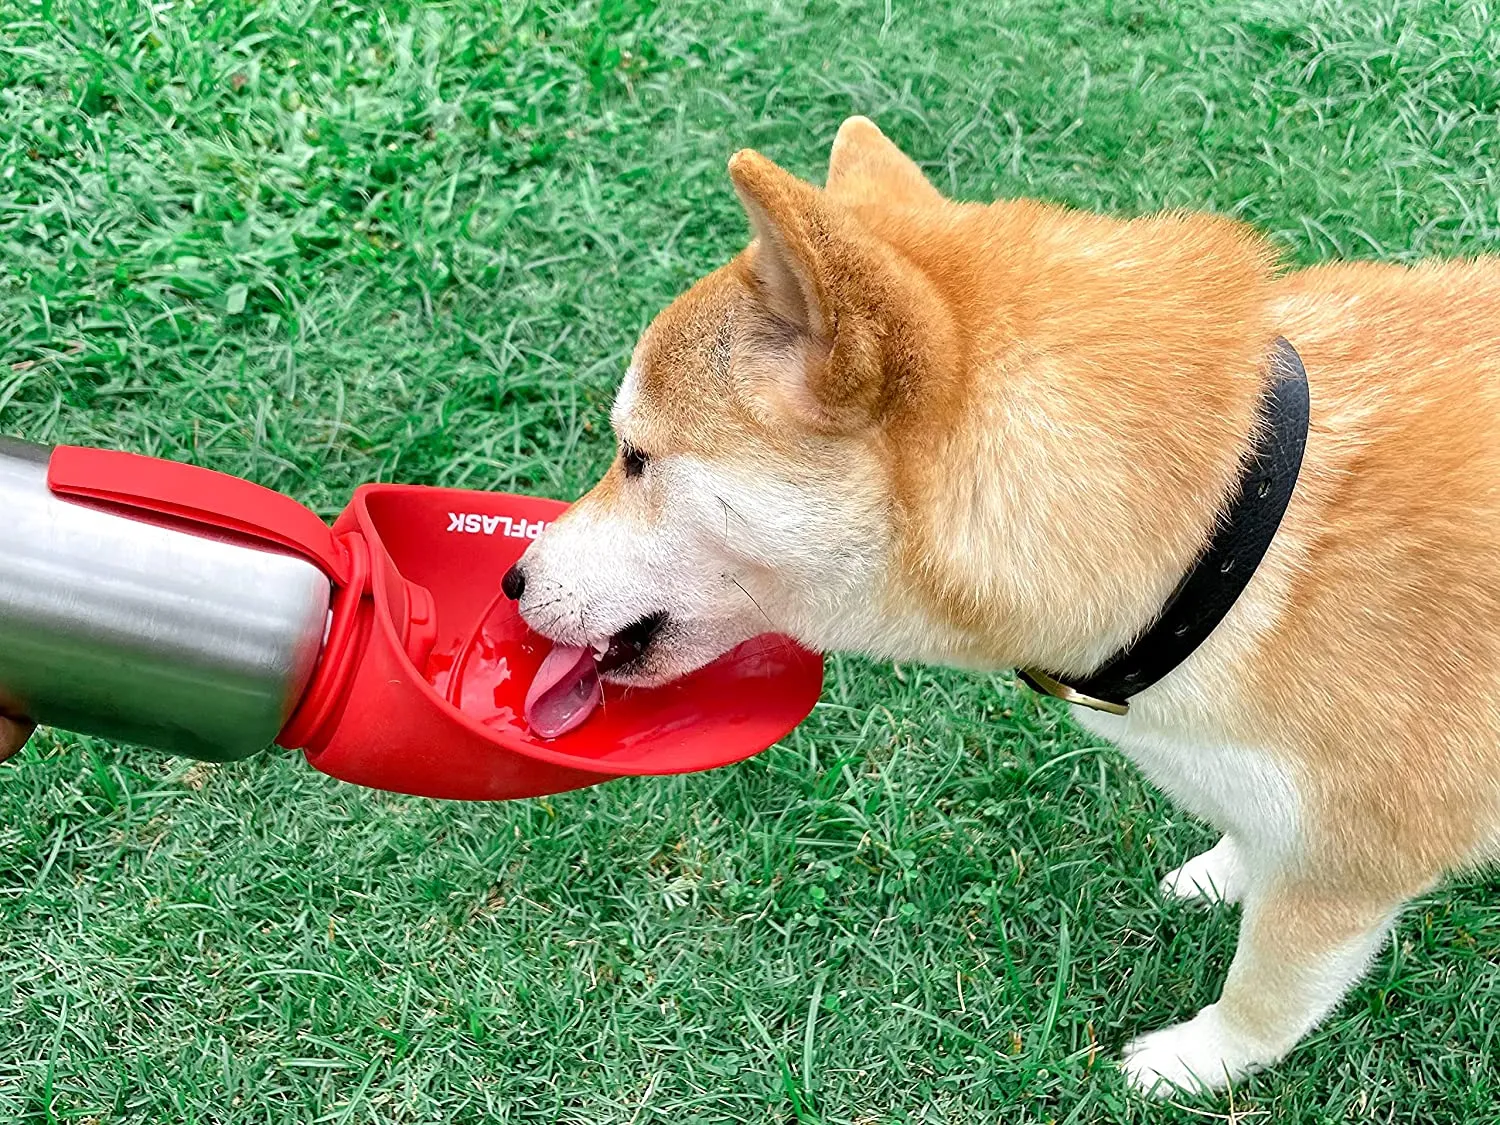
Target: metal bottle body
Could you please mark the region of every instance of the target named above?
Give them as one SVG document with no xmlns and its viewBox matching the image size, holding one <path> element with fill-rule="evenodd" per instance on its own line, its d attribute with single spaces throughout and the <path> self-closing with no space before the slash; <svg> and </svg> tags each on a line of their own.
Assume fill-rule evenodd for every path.
<svg viewBox="0 0 1500 1125">
<path fill-rule="evenodd" d="M 0 440 L 0 665 L 0 704 L 44 724 L 210 760 L 229 760 L 253 753 L 272 742 L 300 698 L 315 668 L 327 625 L 331 584 L 318 568 L 300 557 L 147 522 L 56 496 L 46 487 L 47 448 Z"/>
</svg>

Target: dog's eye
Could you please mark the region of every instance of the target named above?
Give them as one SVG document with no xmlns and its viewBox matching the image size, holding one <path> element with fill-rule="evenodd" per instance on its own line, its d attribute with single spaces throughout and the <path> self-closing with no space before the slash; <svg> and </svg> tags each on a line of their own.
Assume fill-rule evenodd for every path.
<svg viewBox="0 0 1500 1125">
<path fill-rule="evenodd" d="M 644 469 L 648 459 L 645 453 L 628 444 L 624 444 L 621 448 L 621 458 L 625 474 L 628 478 L 639 477 Z"/>
</svg>

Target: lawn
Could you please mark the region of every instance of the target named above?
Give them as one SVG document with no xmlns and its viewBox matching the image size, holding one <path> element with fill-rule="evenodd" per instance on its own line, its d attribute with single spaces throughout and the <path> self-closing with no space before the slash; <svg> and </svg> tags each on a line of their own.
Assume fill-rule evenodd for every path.
<svg viewBox="0 0 1500 1125">
<path fill-rule="evenodd" d="M 956 196 L 1034 195 L 1121 214 L 1201 205 L 1266 228 L 1297 264 L 1347 255 L 1398 260 L 1492 249 L 1499 229 L 1500 40 L 1483 5 L 1375 3 L 774 2 L 752 10 L 727 0 L 393 4 L 280 0 L 202 4 L 0 0 L 0 432 L 154 453 L 253 477 L 332 515 L 360 481 L 391 480 L 576 495 L 611 457 L 606 408 L 638 330 L 672 294 L 741 247 L 746 233 L 723 170 L 729 153 L 748 145 L 817 180 L 842 117 L 869 114 Z M 836 657 L 817 712 L 779 747 L 729 770 L 494 806 L 436 803 L 331 782 L 285 751 L 214 767 L 49 731 L 0 773 L 0 1120 L 22 1122 L 404 1123 L 1369 1121 L 1478 1122 L 1500 1118 L 1500 1074 L 1492 1064 L 1500 938 L 1493 883 L 1472 878 L 1417 903 L 1366 983 L 1286 1064 L 1227 1096 L 1156 1108 L 1128 1095 L 1111 1061 L 1133 1033 L 1185 1017 L 1214 996 L 1233 949 L 1235 917 L 1160 902 L 1155 880 L 1212 838 L 1142 785 L 1130 766 L 1011 680 Z"/>
</svg>

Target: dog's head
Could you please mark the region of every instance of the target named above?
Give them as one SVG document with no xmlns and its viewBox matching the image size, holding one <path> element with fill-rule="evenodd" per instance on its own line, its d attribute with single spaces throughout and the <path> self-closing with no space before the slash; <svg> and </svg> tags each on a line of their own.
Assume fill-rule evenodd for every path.
<svg viewBox="0 0 1500 1125">
<path fill-rule="evenodd" d="M 610 646 L 603 668 L 617 681 L 651 685 L 690 672 L 756 634 L 780 630 L 820 648 L 870 643 L 866 621 L 880 600 L 894 536 L 889 431 L 901 401 L 933 374 L 946 315 L 932 292 L 858 212 L 876 200 L 897 221 L 946 204 L 911 163 L 865 119 L 846 121 L 836 140 L 825 190 L 799 180 L 752 151 L 739 152 L 730 160 L 729 176 L 750 220 L 753 240 L 745 252 L 689 289 L 656 318 L 639 341 L 611 412 L 618 454 L 602 480 L 535 542 L 505 583 L 531 628 L 564 644 Z"/>
<path fill-rule="evenodd" d="M 747 250 L 673 301 L 638 341 L 612 414 L 619 454 L 602 481 L 543 534 L 504 583 L 530 626 L 562 643 L 608 648 L 600 670 L 620 681 L 650 685 L 691 671 L 759 632 L 784 631 L 811 647 L 980 668 L 1033 664 L 1065 671 L 1091 668 L 1150 621 L 1193 559 L 1240 469 L 1275 328 L 1269 302 L 1275 258 L 1254 231 L 1218 216 L 1169 214 L 1125 221 L 1022 200 L 987 206 L 946 201 L 870 121 L 854 117 L 839 130 L 823 190 L 797 179 L 754 152 L 737 153 L 728 170 L 754 235 Z"/>
</svg>

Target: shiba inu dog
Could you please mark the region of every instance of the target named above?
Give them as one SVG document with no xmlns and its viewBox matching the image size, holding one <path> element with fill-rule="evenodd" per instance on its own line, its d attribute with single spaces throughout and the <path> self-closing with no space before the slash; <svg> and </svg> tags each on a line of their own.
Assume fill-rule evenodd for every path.
<svg viewBox="0 0 1500 1125">
<path fill-rule="evenodd" d="M 1312 403 L 1299 475 L 1264 557 L 1207 640 L 1118 714 L 1076 707 L 1081 722 L 1119 745 L 1159 787 L 1224 833 L 1220 843 L 1164 878 L 1164 894 L 1244 904 L 1239 944 L 1220 997 L 1187 1022 L 1148 1034 L 1126 1047 L 1122 1066 L 1142 1089 L 1216 1087 L 1280 1058 L 1338 1003 L 1386 941 L 1401 906 L 1452 870 L 1490 859 L 1500 838 L 1500 266 L 1493 263 L 1339 264 L 1283 273 L 1270 246 L 1247 226 L 1202 213 L 1119 220 L 1023 200 L 984 205 L 946 200 L 870 121 L 853 117 L 840 128 L 821 190 L 745 150 L 728 167 L 754 236 L 746 251 L 684 292 L 643 333 L 612 410 L 620 454 L 603 479 L 539 539 L 504 582 L 530 626 L 564 645 L 597 647 L 602 675 L 652 685 L 690 671 L 756 633 L 782 631 L 811 647 L 990 670 L 1022 666 L 1081 678 L 1150 629 L 1217 532 L 1254 444 L 1279 337 L 1300 354 Z"/>
</svg>

